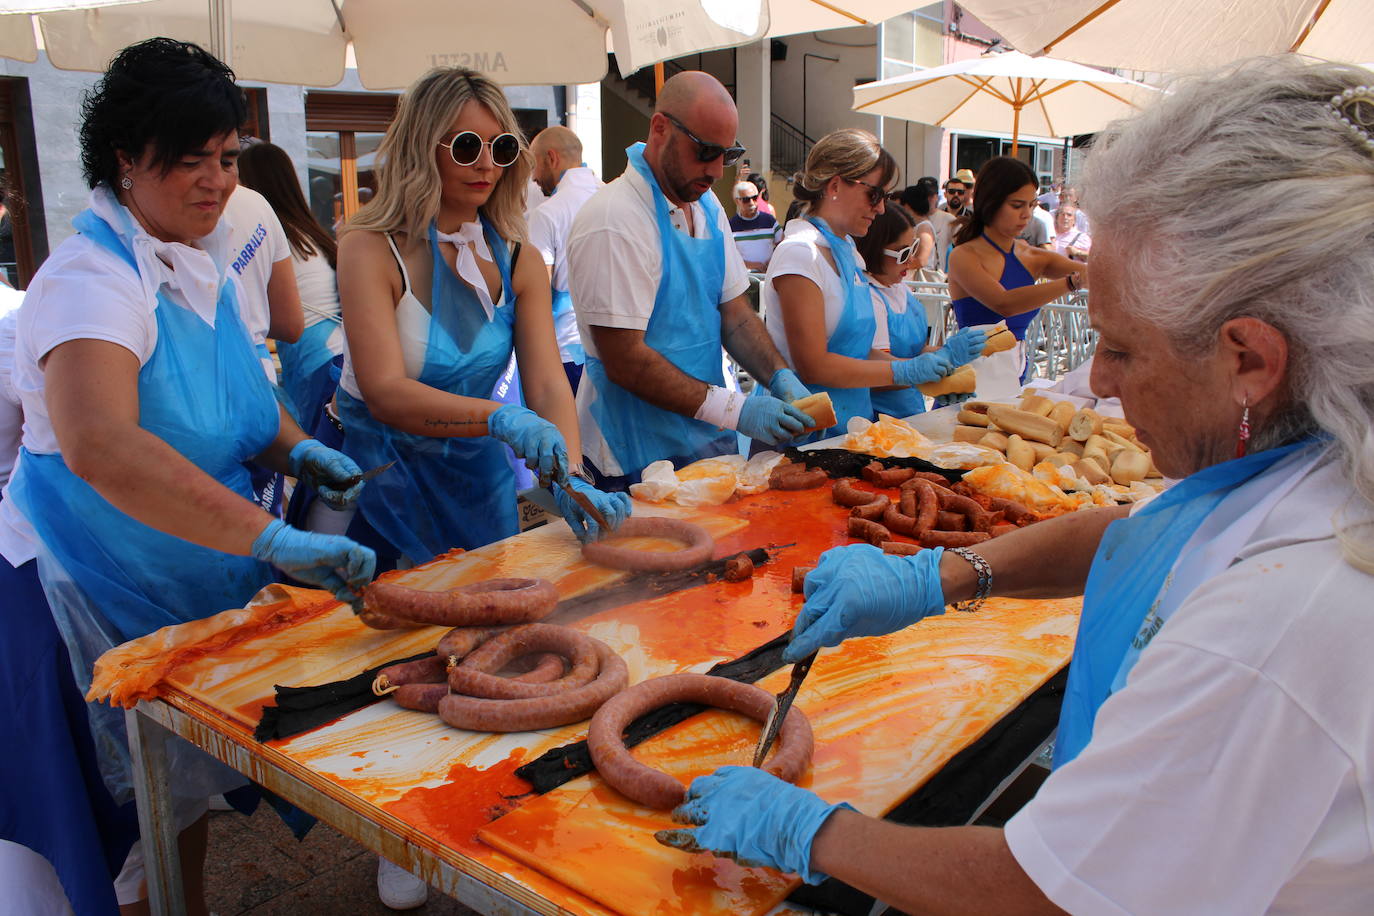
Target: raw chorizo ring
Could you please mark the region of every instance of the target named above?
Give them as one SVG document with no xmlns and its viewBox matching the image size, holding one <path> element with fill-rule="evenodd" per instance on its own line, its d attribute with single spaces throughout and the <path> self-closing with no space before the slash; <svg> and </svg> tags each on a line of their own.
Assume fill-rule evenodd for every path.
<svg viewBox="0 0 1374 916">
<path fill-rule="evenodd" d="M 877 486 L 885 488 L 897 487 L 914 477 L 915 469 L 900 467 L 887 469 L 880 462 L 874 461 L 862 468 L 861 473 L 864 479 Z"/>
<path fill-rule="evenodd" d="M 911 544 L 903 542 L 885 542 L 880 546 L 883 552 L 890 555 L 909 556 L 919 554 L 923 548 L 916 544 Z"/>
<path fill-rule="evenodd" d="M 850 517 L 865 519 L 871 521 L 876 521 L 881 518 L 886 509 L 892 504 L 886 495 L 879 495 L 873 501 L 850 509 Z"/>
<path fill-rule="evenodd" d="M 448 685 L 456 694 L 493 699 L 518 699 L 548 696 L 585 685 L 595 678 L 601 666 L 593 639 L 569 628 L 543 624 L 530 624 L 510 629 L 486 642 L 458 665 L 448 670 Z M 554 652 L 567 658 L 572 663 L 570 672 L 557 680 L 538 682 L 521 681 L 495 674 L 517 658 L 545 652 Z"/>
<path fill-rule="evenodd" d="M 884 541 L 893 540 L 890 531 L 880 523 L 865 519 L 850 517 L 847 522 L 847 532 L 850 536 L 864 540 L 876 546 Z"/>
<path fill-rule="evenodd" d="M 534 656 L 535 662 L 531 669 L 510 678 L 514 681 L 530 683 L 543 683 L 563 678 L 566 672 L 566 666 L 563 656 L 557 653 L 545 653 Z"/>
<path fill-rule="evenodd" d="M 440 717 L 448 724 L 457 728 L 486 732 L 521 732 L 554 727 L 584 720 L 606 701 L 625 688 L 628 682 L 628 669 L 623 659 L 602 642 L 593 639 L 600 662 L 600 671 L 594 680 L 587 684 L 550 696 L 508 700 L 498 700 L 470 697 L 449 693 L 438 700 L 437 709 Z"/>
<path fill-rule="evenodd" d="M 367 626 L 374 629 L 385 630 L 407 628 L 420 628 L 428 625 L 423 623 L 404 619 L 377 612 L 366 608 L 357 614 L 358 620 Z"/>
<path fill-rule="evenodd" d="M 936 490 L 935 492 L 939 500 L 939 508 L 964 513 L 968 517 L 971 531 L 987 533 L 990 529 L 992 522 L 991 514 L 972 498 L 954 493 L 952 490 Z"/>
<path fill-rule="evenodd" d="M 446 682 L 436 684 L 409 684 L 398 688 L 389 696 L 399 705 L 405 708 L 428 713 L 436 713 L 441 699 L 451 693 Z"/>
<path fill-rule="evenodd" d="M 684 542 L 687 546 L 678 551 L 660 552 L 613 546 L 603 541 L 589 541 L 582 546 L 582 556 L 591 563 L 611 568 L 632 571 L 674 571 L 692 568 L 711 559 L 715 546 L 712 536 L 701 526 L 680 519 L 661 517 L 644 516 L 627 518 L 614 532 L 615 538 L 640 536 L 672 538 Z"/>
<path fill-rule="evenodd" d="M 832 488 L 832 500 L 839 505 L 849 507 L 863 506 L 875 500 L 875 494 L 870 491 L 857 489 L 852 485 L 858 482 L 856 478 L 848 477 L 836 480 Z"/>
<path fill-rule="evenodd" d="M 940 506 L 940 502 L 937 492 L 948 492 L 943 490 L 939 491 L 930 483 L 924 480 L 917 480 L 915 490 L 917 501 L 917 509 L 915 517 L 915 536 L 919 537 L 928 531 L 932 530 L 936 522 Z"/>
<path fill-rule="evenodd" d="M 447 658 L 436 655 L 398 664 L 388 666 L 379 671 L 372 685 L 373 694 L 383 696 L 402 686 L 410 684 L 426 684 L 443 683 L 447 665 Z"/>
<path fill-rule="evenodd" d="M 368 608 L 387 615 L 426 624 L 457 626 L 521 623 L 540 619 L 552 612 L 558 601 L 558 594 L 552 583 L 542 579 L 496 578 L 441 592 L 418 590 L 388 582 L 373 583 L 365 590 L 365 601 Z"/>
<path fill-rule="evenodd" d="M 809 470 L 790 470 L 770 477 L 770 486 L 775 489 L 786 490 L 799 490 L 819 487 L 829 479 L 828 475 L 822 467 Z"/>
<path fill-rule="evenodd" d="M 685 673 L 646 680 L 618 694 L 602 706 L 593 717 L 587 737 L 587 747 L 595 767 L 606 782 L 635 802 L 656 809 L 670 809 L 682 803 L 686 789 L 676 778 L 636 761 L 624 744 L 623 730 L 639 716 L 673 702 L 693 702 L 741 713 L 763 723 L 774 707 L 774 697 L 762 688 L 717 676 Z M 792 783 L 805 772 L 811 758 L 814 741 L 809 721 L 794 704 L 780 728 L 775 753 L 762 769 Z"/>
<path fill-rule="evenodd" d="M 440 641 L 436 648 L 436 655 L 446 659 L 452 656 L 461 660 L 485 642 L 504 630 L 504 628 L 468 627 L 456 627 L 448 632 Z"/>
<path fill-rule="evenodd" d="M 920 542 L 923 547 L 967 547 L 990 539 L 989 533 L 979 531 L 961 532 L 937 531 L 928 531 L 921 536 Z"/>
</svg>

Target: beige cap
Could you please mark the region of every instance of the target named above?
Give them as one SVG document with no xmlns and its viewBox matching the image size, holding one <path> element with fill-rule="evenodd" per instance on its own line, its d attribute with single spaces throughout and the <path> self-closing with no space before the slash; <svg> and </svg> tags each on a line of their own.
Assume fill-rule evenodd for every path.
<svg viewBox="0 0 1374 916">
<path fill-rule="evenodd" d="M 975 183 L 975 176 L 972 170 L 966 168 L 958 170 L 953 177 L 969 186 Z"/>
</svg>

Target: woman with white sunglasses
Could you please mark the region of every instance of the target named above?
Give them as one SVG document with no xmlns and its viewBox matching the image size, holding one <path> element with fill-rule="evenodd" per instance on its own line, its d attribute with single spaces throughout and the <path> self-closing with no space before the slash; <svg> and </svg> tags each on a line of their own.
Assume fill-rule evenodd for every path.
<svg viewBox="0 0 1374 916">
<path fill-rule="evenodd" d="M 871 133 L 853 128 L 831 132 L 816 143 L 794 182 L 794 197 L 803 203 L 803 218 L 791 221 L 771 259 L 762 298 L 769 333 L 791 367 L 812 391 L 828 391 L 835 409 L 838 425 L 810 436 L 811 440 L 842 434 L 850 417 L 874 418 L 871 388 L 908 387 L 940 379 L 981 352 L 984 336 L 980 330 L 954 335 L 941 350 L 900 359 L 890 352 L 885 316 L 875 307 L 863 260 L 854 244 L 885 211 L 885 196 L 896 175 L 896 163 Z"/>
<path fill-rule="evenodd" d="M 338 284 L 346 333 L 345 361 L 336 401 L 344 451 L 366 468 L 397 462 L 373 481 L 347 529 L 399 565 L 419 564 L 455 547 L 471 549 L 518 533 L 515 479 L 505 453 L 507 445 L 545 482 L 567 482 L 586 495 L 615 526 L 629 514 L 628 498 L 604 494 L 576 476 L 571 456 L 581 455 L 574 403 L 555 340 L 548 275 L 536 251 L 524 251 L 523 192 L 533 163 L 501 87 L 474 71 L 441 67 L 429 72 L 408 89 L 381 145 L 376 195 L 344 229 L 339 248 Z M 529 408 L 490 400 L 494 385 L 514 351 Z M 596 536 L 596 524 L 555 486 L 565 519 L 579 537 Z"/>
</svg>

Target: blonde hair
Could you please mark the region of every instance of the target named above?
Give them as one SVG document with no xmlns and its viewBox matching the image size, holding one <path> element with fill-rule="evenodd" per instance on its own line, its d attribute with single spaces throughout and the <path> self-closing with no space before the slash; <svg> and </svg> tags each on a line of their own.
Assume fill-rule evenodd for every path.
<svg viewBox="0 0 1374 916">
<path fill-rule="evenodd" d="M 893 185 L 897 174 L 896 162 L 873 134 L 859 128 L 844 128 L 825 135 L 813 146 L 807 157 L 804 169 L 794 176 L 793 198 L 803 203 L 802 213 L 808 213 L 824 197 L 825 187 L 835 177 L 857 181 L 875 168 L 882 167 L 882 174 L 879 186 L 889 188 Z"/>
<path fill-rule="evenodd" d="M 526 234 L 524 212 L 525 188 L 532 170 L 532 158 L 521 129 L 500 86 L 478 72 L 463 68 L 434 68 L 415 82 L 405 93 L 378 149 L 377 188 L 374 197 L 349 221 L 345 231 L 403 232 L 410 238 L 423 237 L 439 212 L 442 189 L 436 154 L 440 142 L 464 106 L 474 101 L 486 107 L 502 128 L 520 139 L 520 153 L 515 163 L 501 170 L 487 203 L 479 209 L 506 241 L 523 240 Z"/>
</svg>

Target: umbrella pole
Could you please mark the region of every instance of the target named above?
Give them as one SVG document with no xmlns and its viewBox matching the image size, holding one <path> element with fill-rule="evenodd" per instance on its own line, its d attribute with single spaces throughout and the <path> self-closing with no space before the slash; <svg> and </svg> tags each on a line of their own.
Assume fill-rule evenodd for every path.
<svg viewBox="0 0 1374 916">
<path fill-rule="evenodd" d="M 1014 113 L 1013 132 L 1013 144 L 1011 154 L 1013 158 L 1018 157 L 1019 143 L 1019 122 L 1021 111 L 1021 105 L 1016 105 L 1013 109 Z"/>
<path fill-rule="evenodd" d="M 665 79 L 664 70 L 664 65 L 661 61 L 654 64 L 655 97 L 661 93 Z"/>
</svg>

